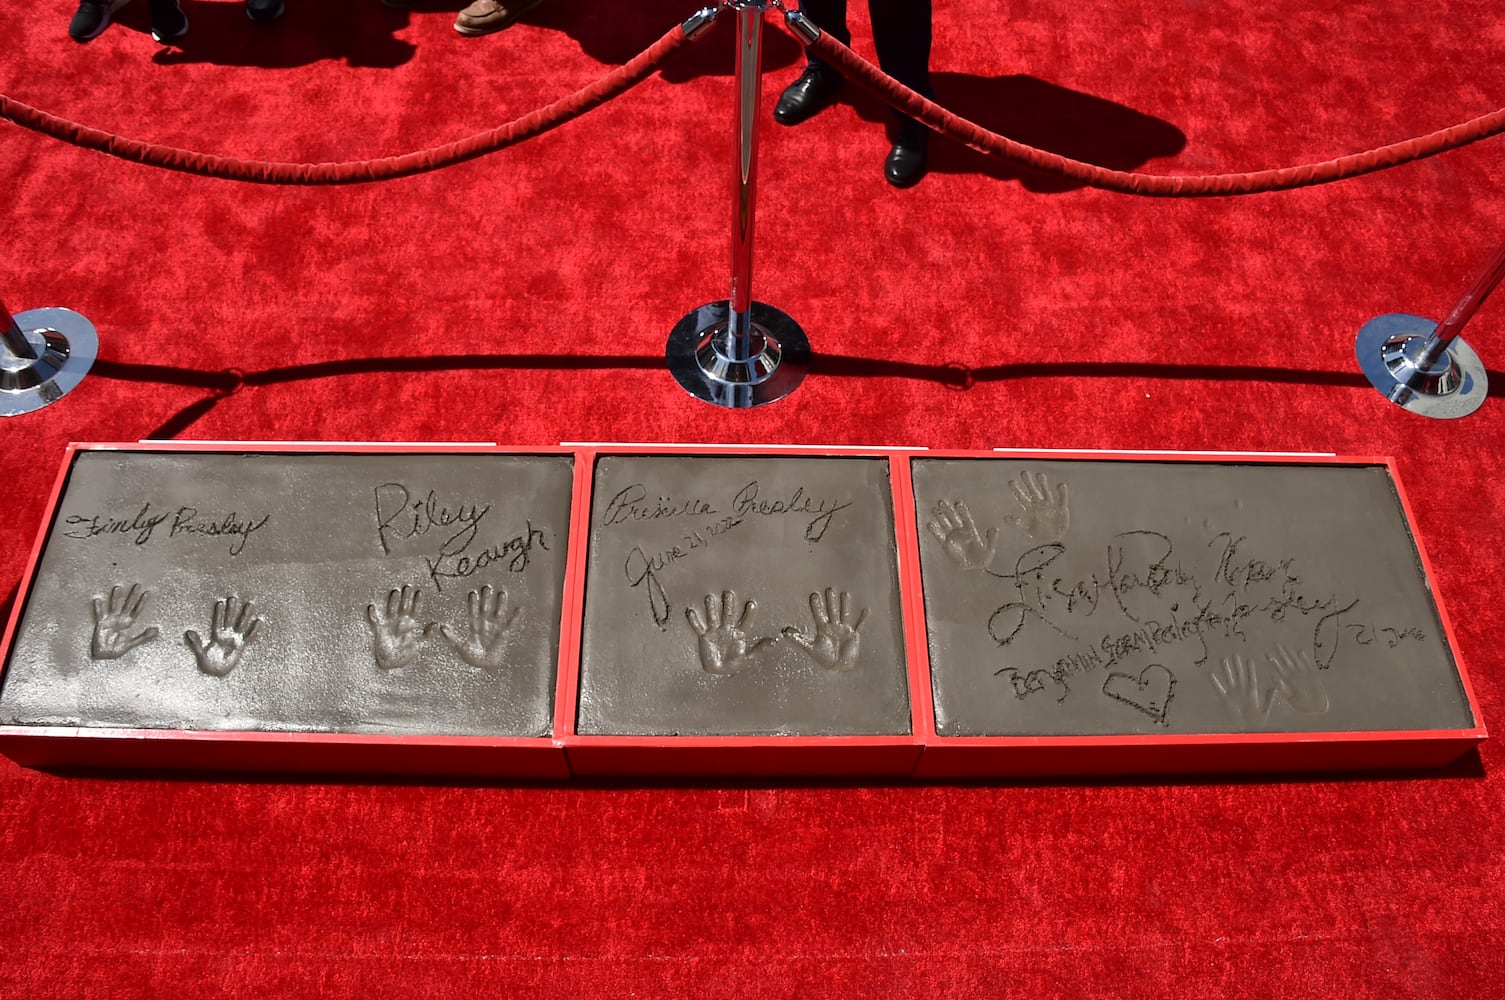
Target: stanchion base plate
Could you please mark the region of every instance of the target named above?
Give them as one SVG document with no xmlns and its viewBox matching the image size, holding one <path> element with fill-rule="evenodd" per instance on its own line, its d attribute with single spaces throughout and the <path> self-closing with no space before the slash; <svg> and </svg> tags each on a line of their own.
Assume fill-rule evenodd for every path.
<svg viewBox="0 0 1505 1000">
<path fill-rule="evenodd" d="M 671 331 L 665 351 L 670 372 L 684 389 L 698 398 L 725 408 L 750 408 L 778 400 L 793 391 L 803 379 L 809 367 L 810 349 L 806 334 L 791 317 L 772 306 L 754 301 L 749 311 L 755 335 L 762 342 L 763 352 L 750 363 L 728 363 L 726 358 L 717 358 L 712 339 L 726 330 L 731 314 L 729 302 L 723 301 L 703 305 L 682 318 Z"/>
<path fill-rule="evenodd" d="M 1373 386 L 1392 402 L 1409 411 L 1432 418 L 1447 419 L 1463 417 L 1477 410 L 1487 398 L 1488 382 L 1486 369 L 1476 353 L 1460 338 L 1453 338 L 1443 364 L 1425 370 L 1414 363 L 1422 346 L 1436 328 L 1436 323 L 1423 317 L 1396 313 L 1379 316 L 1364 325 L 1357 336 L 1355 350 L 1361 370 Z"/>
<path fill-rule="evenodd" d="M 35 360 L 12 357 L 0 350 L 0 417 L 20 415 L 38 410 L 56 401 L 79 384 L 92 366 L 98 353 L 98 337 L 95 327 L 82 315 L 66 308 L 41 308 L 18 313 L 13 319 L 38 356 Z"/>
</svg>

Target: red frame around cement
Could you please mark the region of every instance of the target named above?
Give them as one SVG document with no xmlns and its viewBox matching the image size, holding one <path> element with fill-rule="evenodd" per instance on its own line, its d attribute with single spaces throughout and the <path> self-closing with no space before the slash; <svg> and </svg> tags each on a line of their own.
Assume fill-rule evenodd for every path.
<svg viewBox="0 0 1505 1000">
<path fill-rule="evenodd" d="M 69 445 L 0 646 L 7 653 L 26 606 L 44 546 L 77 454 L 88 451 L 368 454 L 450 454 L 571 455 L 574 476 L 561 614 L 552 736 L 537 738 L 0 726 L 0 751 L 25 766 L 93 766 L 320 772 L 479 775 L 559 781 L 574 775 L 725 776 L 752 774 L 949 778 L 1374 769 L 1441 766 L 1459 757 L 1487 736 L 1444 602 L 1433 587 L 1432 595 L 1475 725 L 1459 730 L 1030 737 L 943 737 L 936 733 L 911 465 L 912 458 L 1007 458 L 1016 460 L 1190 462 L 1384 466 L 1394 486 L 1430 589 L 1434 574 L 1393 460 L 1385 458 L 1207 452 L 939 451 L 894 448 L 598 444 L 516 449 L 492 444 L 422 444 L 295 442 L 153 442 Z M 575 732 L 587 553 L 596 459 L 603 455 L 880 457 L 889 463 L 911 710 L 911 733 L 903 736 L 755 736 L 689 737 L 581 735 Z"/>
</svg>

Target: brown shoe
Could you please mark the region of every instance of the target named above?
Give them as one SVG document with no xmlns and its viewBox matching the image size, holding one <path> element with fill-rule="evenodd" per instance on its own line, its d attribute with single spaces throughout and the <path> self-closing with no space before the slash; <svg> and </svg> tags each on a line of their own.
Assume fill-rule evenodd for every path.
<svg viewBox="0 0 1505 1000">
<path fill-rule="evenodd" d="M 478 36 L 498 31 L 508 26 L 525 13 L 538 5 L 542 0 L 475 0 L 459 13 L 454 25 L 456 31 L 466 36 Z"/>
</svg>

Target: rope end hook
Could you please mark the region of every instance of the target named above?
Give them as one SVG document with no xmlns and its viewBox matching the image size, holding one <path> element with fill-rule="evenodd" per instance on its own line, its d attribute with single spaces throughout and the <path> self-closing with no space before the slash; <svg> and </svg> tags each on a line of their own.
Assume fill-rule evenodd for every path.
<svg viewBox="0 0 1505 1000">
<path fill-rule="evenodd" d="M 715 6 L 706 6 L 698 10 L 682 23 L 681 28 L 688 39 L 695 40 L 705 33 L 713 24 L 719 14 L 720 8 Z"/>
<path fill-rule="evenodd" d="M 821 30 L 801 11 L 795 8 L 785 9 L 785 20 L 788 27 L 802 43 L 807 45 L 812 44 L 821 36 Z"/>
</svg>

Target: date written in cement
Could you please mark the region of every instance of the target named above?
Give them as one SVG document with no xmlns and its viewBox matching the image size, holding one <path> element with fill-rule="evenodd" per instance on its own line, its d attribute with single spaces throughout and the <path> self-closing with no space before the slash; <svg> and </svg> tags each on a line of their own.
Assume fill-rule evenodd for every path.
<svg viewBox="0 0 1505 1000">
<path fill-rule="evenodd" d="M 719 537 L 753 519 L 792 517 L 804 521 L 803 537 L 813 545 L 823 540 L 835 516 L 851 507 L 854 503 L 816 495 L 800 484 L 791 491 L 772 494 L 755 479 L 738 489 L 727 504 L 718 505 L 700 497 L 681 499 L 658 495 L 642 483 L 632 483 L 611 496 L 601 516 L 602 527 L 638 524 L 649 521 L 695 519 L 699 522 L 683 530 L 682 539 L 659 551 L 646 551 L 640 546 L 633 546 L 622 567 L 629 587 L 643 589 L 654 624 L 665 631 L 671 618 L 672 601 L 658 574 L 710 545 Z"/>
</svg>

